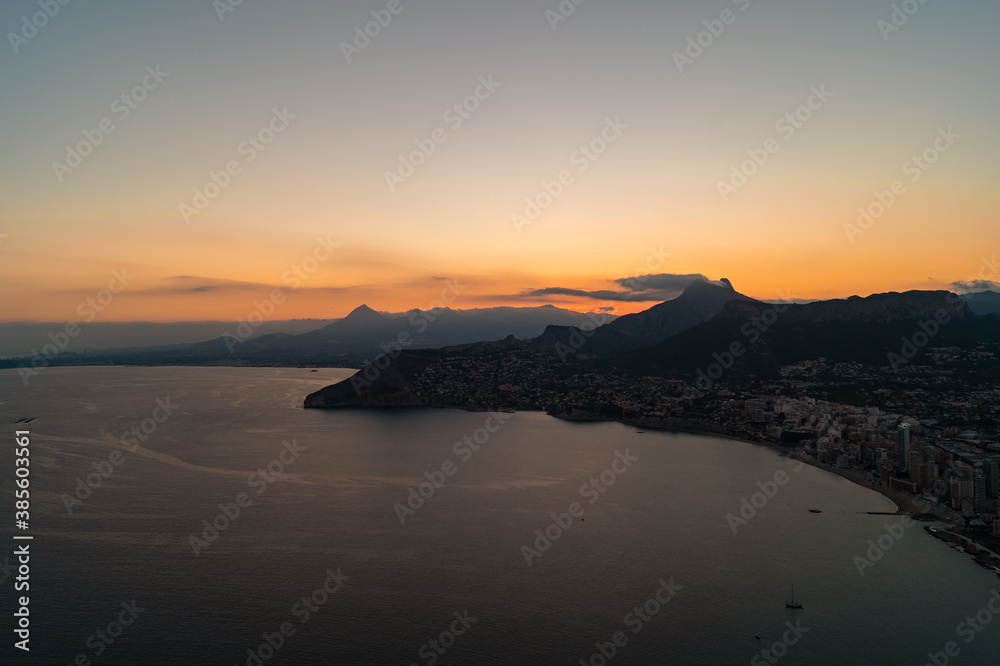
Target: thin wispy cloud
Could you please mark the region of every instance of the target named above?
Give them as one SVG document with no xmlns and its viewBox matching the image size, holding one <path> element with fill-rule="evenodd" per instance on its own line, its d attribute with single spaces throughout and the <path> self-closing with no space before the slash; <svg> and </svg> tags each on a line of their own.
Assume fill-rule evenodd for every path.
<svg viewBox="0 0 1000 666">
<path fill-rule="evenodd" d="M 589 290 L 561 287 L 549 287 L 526 290 L 512 298 L 536 299 L 555 296 L 560 296 L 619 302 L 660 302 L 676 298 L 689 286 L 697 281 L 712 281 L 702 274 L 655 274 L 611 280 L 621 288 L 616 290 Z"/>
</svg>

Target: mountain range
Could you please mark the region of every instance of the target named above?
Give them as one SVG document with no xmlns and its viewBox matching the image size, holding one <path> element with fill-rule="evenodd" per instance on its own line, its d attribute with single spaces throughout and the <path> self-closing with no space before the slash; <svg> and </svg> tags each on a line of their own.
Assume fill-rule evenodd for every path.
<svg viewBox="0 0 1000 666">
<path fill-rule="evenodd" d="M 883 362 L 892 354 L 905 358 L 906 340 L 921 342 L 921 321 L 931 328 L 938 313 L 945 313 L 948 323 L 938 325 L 922 347 L 968 347 L 996 339 L 1000 318 L 1000 293 L 984 292 L 959 297 L 946 291 L 916 291 L 802 303 L 768 304 L 740 294 L 727 279 L 715 283 L 704 280 L 695 281 L 679 296 L 638 313 L 618 317 L 572 311 L 554 307 L 414 310 L 403 313 L 380 313 L 363 304 L 342 319 L 266 323 L 258 329 L 230 324 L 224 325 L 224 334 L 204 342 L 116 349 L 79 355 L 75 348 L 60 356 L 56 363 L 209 364 L 362 366 L 382 354 L 503 341 L 527 352 L 583 364 L 587 370 L 683 377 L 712 365 L 736 343 L 742 352 L 734 357 L 732 371 L 766 375 L 790 363 L 821 357 L 836 361 Z M 121 324 L 123 331 L 157 325 Z M 15 367 L 19 361 L 8 359 L 0 366 Z"/>
<path fill-rule="evenodd" d="M 980 292 L 967 294 L 963 296 L 970 304 L 970 308 L 974 313 L 979 315 L 992 314 L 1000 314 L 1000 293 L 992 291 L 984 291 Z"/>
<path fill-rule="evenodd" d="M 837 364 L 859 364 L 886 373 L 927 364 L 950 364 L 944 374 L 975 383 L 994 380 L 1000 355 L 1000 314 L 977 314 L 969 301 L 947 291 L 914 291 L 802 303 L 764 303 L 738 293 L 727 280 L 721 286 L 703 281 L 691 285 L 681 296 L 637 314 L 623 317 L 597 328 L 550 326 L 536 339 L 492 342 L 433 350 L 403 351 L 376 372 L 366 371 L 308 396 L 305 405 L 312 407 L 413 405 L 419 404 L 481 408 L 513 399 L 492 384 L 515 384 L 523 405 L 529 395 L 573 394 L 585 375 L 679 379 L 693 384 L 725 375 L 730 380 L 778 378 L 783 368 L 808 361 Z M 428 375 L 439 385 L 460 388 L 426 394 Z M 457 403 L 447 395 L 461 396 Z"/>
<path fill-rule="evenodd" d="M 717 355 L 728 360 L 727 354 L 733 354 L 732 372 L 765 376 L 775 374 L 782 366 L 822 358 L 833 362 L 901 365 L 924 349 L 951 347 L 972 350 L 977 344 L 1000 341 L 1000 318 L 996 315 L 977 315 L 951 292 L 910 291 L 800 304 L 776 305 L 753 302 L 730 301 L 713 320 L 693 327 L 649 349 L 620 356 L 612 365 L 632 372 L 681 377 L 719 362 Z M 737 355 L 732 350 L 733 344 L 739 345 Z"/>
<path fill-rule="evenodd" d="M 61 354 L 56 363 L 69 364 L 103 362 L 138 364 L 227 364 L 360 366 L 365 360 L 394 349 L 422 349 L 482 341 L 500 340 L 508 336 L 531 338 L 539 336 L 550 325 L 581 326 L 596 316 L 547 305 L 536 307 L 502 307 L 460 310 L 445 308 L 430 310 L 413 310 L 403 313 L 382 313 L 362 304 L 344 318 L 335 320 L 304 320 L 293 322 L 266 322 L 257 329 L 244 322 L 227 324 L 215 322 L 197 329 L 180 325 L 132 324 L 103 325 L 113 329 L 103 337 L 120 344 L 125 334 L 145 331 L 162 339 L 179 331 L 189 338 L 198 330 L 214 332 L 214 337 L 207 341 L 102 350 L 95 351 L 91 348 L 83 355 L 85 345 L 75 340 L 68 353 Z M 62 328 L 57 324 L 30 324 L 22 333 L 18 347 L 40 348 L 48 341 L 46 334 Z M 15 359 L 0 362 L 0 368 L 16 365 Z M 605 320 L 614 321 L 614 315 L 601 315 Z M 84 332 L 97 323 L 79 327 Z M 304 326 L 301 321 L 313 322 Z"/>
</svg>

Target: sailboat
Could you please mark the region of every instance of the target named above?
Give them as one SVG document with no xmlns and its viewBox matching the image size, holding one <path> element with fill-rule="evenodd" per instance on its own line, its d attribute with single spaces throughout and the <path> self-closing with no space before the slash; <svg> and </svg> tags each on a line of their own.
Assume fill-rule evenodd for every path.
<svg viewBox="0 0 1000 666">
<path fill-rule="evenodd" d="M 803 608 L 802 604 L 796 602 L 794 598 L 794 585 L 792 585 L 791 591 L 791 595 L 790 599 L 786 604 L 786 608 L 793 609 L 801 609 Z"/>
</svg>

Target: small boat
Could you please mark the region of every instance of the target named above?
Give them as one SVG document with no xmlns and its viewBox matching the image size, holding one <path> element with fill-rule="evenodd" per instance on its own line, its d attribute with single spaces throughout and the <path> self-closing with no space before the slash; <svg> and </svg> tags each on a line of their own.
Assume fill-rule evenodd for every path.
<svg viewBox="0 0 1000 666">
<path fill-rule="evenodd" d="M 755 639 L 760 640 L 761 638 L 761 634 L 757 633 L 755 635 Z"/>
<path fill-rule="evenodd" d="M 790 599 L 786 604 L 786 608 L 793 609 L 801 609 L 803 608 L 802 604 L 796 602 L 794 598 L 794 584 L 791 590 L 791 595 Z"/>
<path fill-rule="evenodd" d="M 823 512 L 820 510 L 814 509 L 810 509 L 809 511 L 810 513 L 819 514 Z"/>
</svg>

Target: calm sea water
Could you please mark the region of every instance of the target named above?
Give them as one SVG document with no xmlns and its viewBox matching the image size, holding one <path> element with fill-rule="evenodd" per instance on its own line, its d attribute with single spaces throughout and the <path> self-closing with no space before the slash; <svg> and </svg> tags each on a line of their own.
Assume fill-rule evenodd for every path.
<svg viewBox="0 0 1000 666">
<path fill-rule="evenodd" d="M 921 664 L 953 640 L 962 651 L 951 663 L 996 665 L 1000 651 L 1000 618 L 972 636 L 955 633 L 960 622 L 985 608 L 999 580 L 917 528 L 908 531 L 861 577 L 853 560 L 900 519 L 865 512 L 893 510 L 887 499 L 811 467 L 798 469 L 772 451 L 738 442 L 688 435 L 638 431 L 618 424 L 572 424 L 531 412 L 515 414 L 485 440 L 488 415 L 449 410 L 382 412 L 301 410 L 304 395 L 351 373 L 337 370 L 202 368 L 49 368 L 25 388 L 15 372 L 0 372 L 0 419 L 6 426 L 0 477 L 7 508 L 12 505 L 14 420 L 32 416 L 31 657 L 11 649 L 12 579 L 3 582 L 4 652 L 18 663 L 70 664 L 81 653 L 93 664 L 247 664 L 250 649 L 266 664 L 519 664 L 601 664 L 597 646 L 623 631 L 610 664 L 747 664 L 798 624 L 802 638 L 756 663 L 809 664 Z M 63 498 L 121 446 L 121 432 L 154 416 L 157 399 L 179 405 L 81 504 L 68 511 Z M 725 519 L 780 471 L 789 479 L 735 535 Z M 442 466 L 455 473 L 402 524 L 393 507 Z M 196 557 L 188 540 L 244 492 L 251 501 Z M 144 611 L 115 638 L 97 638 L 133 599 Z M 271 483 L 253 472 L 274 463 L 292 440 L 302 450 Z M 521 549 L 547 528 L 559 538 L 528 567 Z M 307 619 L 300 601 L 322 588 L 328 570 L 347 578 L 333 594 L 317 593 Z M 563 512 L 579 501 L 584 517 L 559 535 L 550 514 Z M 275 650 L 260 647 L 285 621 L 295 628 Z M 10 557 L 13 514 L 4 510 L 2 557 Z M 614 483 L 581 496 L 581 485 L 602 475 Z M 663 581 L 675 585 L 669 602 L 650 602 Z M 804 610 L 784 608 L 792 583 Z M 467 436 L 483 441 L 478 451 L 454 444 Z M 465 629 L 454 613 L 476 619 Z M 627 468 L 616 453 L 636 459 Z"/>
</svg>

